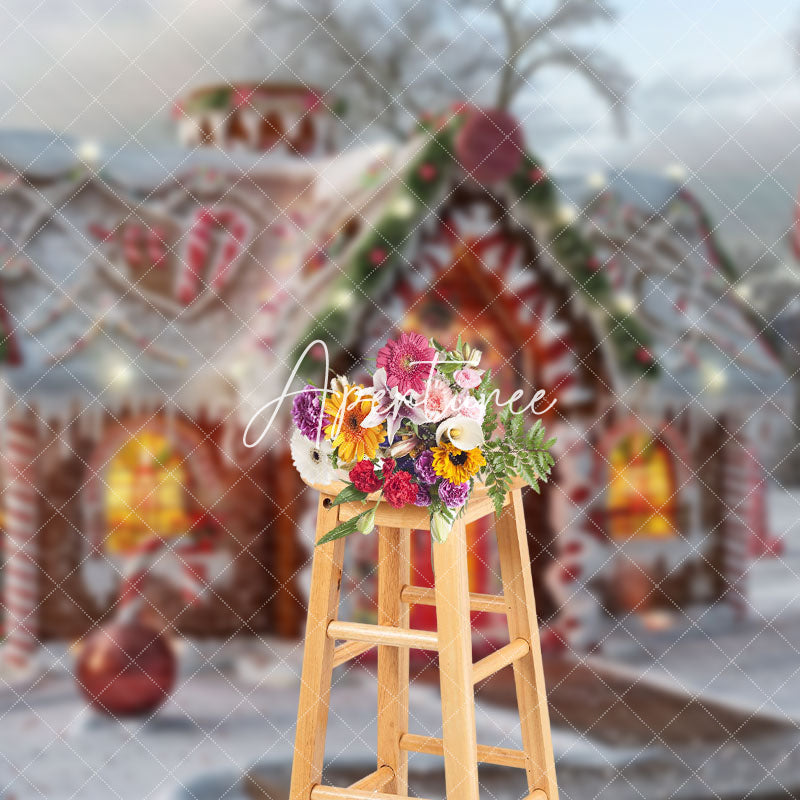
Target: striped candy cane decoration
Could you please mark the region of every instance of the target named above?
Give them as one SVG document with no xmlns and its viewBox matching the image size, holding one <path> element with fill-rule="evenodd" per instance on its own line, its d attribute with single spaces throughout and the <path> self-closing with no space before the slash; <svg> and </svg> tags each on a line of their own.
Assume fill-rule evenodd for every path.
<svg viewBox="0 0 800 800">
<path fill-rule="evenodd" d="M 215 288 L 221 288 L 227 281 L 230 267 L 240 253 L 249 233 L 249 226 L 246 220 L 233 209 L 216 210 L 209 208 L 200 208 L 196 214 L 188 235 L 185 263 L 179 275 L 176 291 L 178 298 L 182 303 L 187 304 L 194 300 L 200 292 L 201 277 L 207 263 L 211 249 L 213 229 L 219 226 L 224 228 L 227 235 L 221 246 L 215 262 L 210 267 L 210 283 Z"/>
<path fill-rule="evenodd" d="M 209 253 L 214 216 L 209 209 L 202 208 L 196 214 L 188 236 L 185 261 L 180 272 L 176 289 L 177 296 L 182 303 L 187 304 L 194 300 L 199 292 L 200 277 Z"/>
<path fill-rule="evenodd" d="M 37 439 L 35 427 L 28 421 L 13 420 L 8 424 L 4 457 L 6 464 L 8 479 L 5 498 L 6 534 L 4 546 L 3 603 L 5 610 L 5 640 L 2 653 L 4 662 L 20 670 L 28 667 L 38 643 L 37 634 L 38 579 L 39 575 L 35 546 L 37 526 L 37 497 L 34 462 L 36 455 Z"/>
<path fill-rule="evenodd" d="M 249 226 L 245 219 L 231 209 L 220 213 L 217 218 L 220 225 L 226 228 L 228 234 L 222 246 L 219 259 L 212 273 L 211 282 L 214 288 L 221 288 L 228 280 L 230 267 L 241 251 L 249 233 Z"/>
</svg>

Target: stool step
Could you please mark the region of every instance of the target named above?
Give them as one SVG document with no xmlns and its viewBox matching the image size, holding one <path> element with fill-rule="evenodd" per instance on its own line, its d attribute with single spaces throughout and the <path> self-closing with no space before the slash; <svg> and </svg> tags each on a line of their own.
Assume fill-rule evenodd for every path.
<svg viewBox="0 0 800 800">
<path fill-rule="evenodd" d="M 425 650 L 438 650 L 438 637 L 436 632 L 342 621 L 332 621 L 327 627 L 327 634 L 330 639 L 361 642 L 378 645 L 415 648 Z"/>
<path fill-rule="evenodd" d="M 530 793 L 525 800 L 548 800 L 546 792 L 540 789 L 537 789 Z"/>
<path fill-rule="evenodd" d="M 362 642 L 349 641 L 337 646 L 334 650 L 333 669 L 371 650 L 374 646 L 374 644 Z"/>
<path fill-rule="evenodd" d="M 343 788 L 331 787 L 317 784 L 311 791 L 311 800 L 420 800 L 420 798 L 412 798 L 406 795 L 400 795 L 390 794 L 365 790 L 356 790 L 349 788 Z"/>
<path fill-rule="evenodd" d="M 500 596 L 470 592 L 469 597 L 471 611 L 506 614 L 507 610 L 504 598 Z M 416 605 L 435 606 L 436 604 L 434 588 L 421 587 L 406 585 L 401 592 L 401 598 L 405 603 Z"/>
<path fill-rule="evenodd" d="M 525 639 L 518 638 L 473 664 L 473 685 L 489 677 L 505 667 L 526 656 L 530 651 L 530 645 Z"/>
<path fill-rule="evenodd" d="M 478 744 L 477 748 L 478 762 L 524 769 L 526 768 L 526 756 L 524 751 Z M 400 748 L 405 751 L 416 752 L 444 756 L 444 748 L 441 738 L 425 736 L 414 734 L 403 734 L 400 739 Z M 539 800 L 537 797 L 532 800 Z"/>
<path fill-rule="evenodd" d="M 348 788 L 352 790 L 383 791 L 395 776 L 394 770 L 387 765 L 383 765 L 378 769 L 352 784 Z"/>
</svg>

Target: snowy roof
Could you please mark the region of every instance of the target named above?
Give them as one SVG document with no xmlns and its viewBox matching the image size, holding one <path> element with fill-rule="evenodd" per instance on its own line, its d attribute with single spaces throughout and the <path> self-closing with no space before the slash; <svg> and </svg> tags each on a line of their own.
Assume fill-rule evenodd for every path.
<svg viewBox="0 0 800 800">
<path fill-rule="evenodd" d="M 271 174 L 309 179 L 316 174 L 317 166 L 303 159 L 272 151 L 257 153 L 245 149 L 225 150 L 214 147 L 189 148 L 166 144 L 147 146 L 132 144 L 122 146 L 97 144 L 91 141 L 81 141 L 65 135 L 55 135 L 42 131 L 0 131 L 0 162 L 15 172 L 37 181 L 51 181 L 67 177 L 73 172 L 86 169 L 87 163 L 107 181 L 124 186 L 132 191 L 152 191 L 185 175 L 205 171 L 219 171 L 231 176 L 257 173 L 262 178 Z"/>
</svg>

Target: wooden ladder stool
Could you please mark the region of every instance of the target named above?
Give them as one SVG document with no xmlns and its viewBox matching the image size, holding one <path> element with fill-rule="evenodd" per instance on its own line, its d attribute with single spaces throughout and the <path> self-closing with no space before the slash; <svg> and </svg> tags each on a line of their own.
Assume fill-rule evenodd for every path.
<svg viewBox="0 0 800 800">
<path fill-rule="evenodd" d="M 429 529 L 427 508 L 406 507 L 398 511 L 382 501 L 376 513 L 379 541 L 377 626 L 337 620 L 345 541 L 344 537 L 317 547 L 314 553 L 290 795 L 290 800 L 385 800 L 408 797 L 408 751 L 443 755 L 447 800 L 479 800 L 478 762 L 525 768 L 529 790 L 526 800 L 557 800 L 557 787 L 521 491 L 522 481 L 515 481 L 496 525 L 504 597 L 469 593 L 465 524 L 495 513 L 483 486 L 476 486 L 464 515 L 457 521 L 446 542 L 432 544 L 435 579 L 434 590 L 411 585 L 410 540 L 412 529 Z M 328 711 L 333 669 L 365 652 L 377 645 L 378 710 L 377 770 L 345 789 L 321 785 Z M 476 743 L 474 685 L 508 665 L 513 665 L 523 744 L 523 751 Z M 409 647 L 438 652 L 443 723 L 442 739 L 408 732 Z M 507 614 L 510 643 L 473 664 L 470 610 Z M 365 510 L 361 503 L 331 504 L 341 486 L 320 487 L 316 541 L 338 524 Z M 409 612 L 412 604 L 436 606 L 437 632 L 409 629 Z"/>
</svg>

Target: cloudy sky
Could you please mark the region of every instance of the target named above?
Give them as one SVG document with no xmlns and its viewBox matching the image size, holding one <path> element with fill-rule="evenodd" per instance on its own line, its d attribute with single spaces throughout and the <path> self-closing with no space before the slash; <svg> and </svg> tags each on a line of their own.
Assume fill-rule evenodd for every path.
<svg viewBox="0 0 800 800">
<path fill-rule="evenodd" d="M 675 164 L 683 164 L 732 236 L 740 229 L 752 230 L 765 247 L 779 240 L 791 220 L 792 203 L 800 180 L 800 62 L 793 48 L 794 31 L 800 30 L 800 4 L 775 0 L 616 0 L 617 23 L 591 29 L 591 41 L 619 58 L 636 80 L 630 103 L 627 136 L 620 137 L 606 108 L 577 77 L 554 72 L 545 76 L 520 111 L 528 116 L 530 143 L 555 171 L 570 172 L 623 167 L 661 171 Z M 258 7 L 246 0 L 5 0 L 0 4 L 0 127 L 46 129 L 103 141 L 152 143 L 171 140 L 170 108 L 175 98 L 198 84 L 264 76 L 270 60 L 253 30 Z"/>
</svg>

